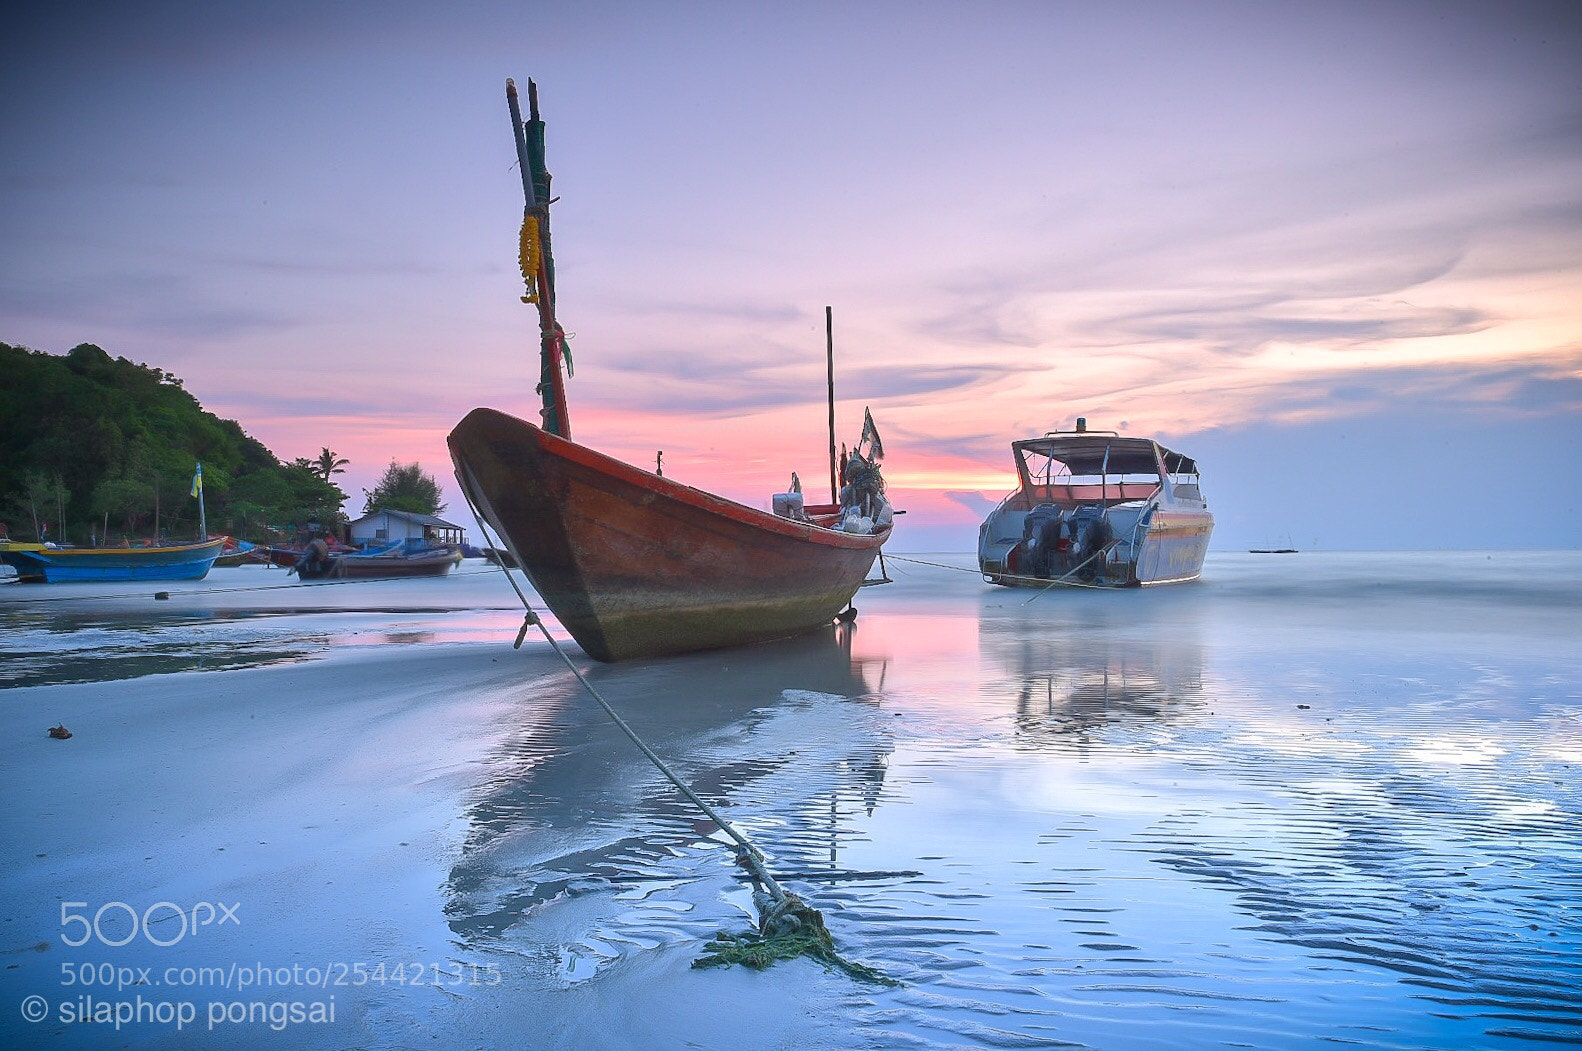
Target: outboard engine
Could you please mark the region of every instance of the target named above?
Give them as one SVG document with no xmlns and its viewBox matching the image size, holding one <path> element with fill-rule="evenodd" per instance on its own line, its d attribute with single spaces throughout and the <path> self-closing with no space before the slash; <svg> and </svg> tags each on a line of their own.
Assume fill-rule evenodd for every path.
<svg viewBox="0 0 1582 1051">
<path fill-rule="evenodd" d="M 1049 578 L 1058 566 L 1064 550 L 1068 546 L 1061 509 L 1051 503 L 1034 507 L 1025 517 L 1022 551 L 1018 561 L 1018 569 L 1027 575 L 1045 579 Z"/>
<path fill-rule="evenodd" d="M 321 538 L 315 538 L 307 546 L 292 569 L 300 579 L 315 579 L 327 576 L 334 565 L 334 560 L 330 555 L 328 544 Z"/>
<path fill-rule="evenodd" d="M 1101 505 L 1085 505 L 1073 511 L 1069 525 L 1071 543 L 1067 565 L 1071 568 L 1077 567 L 1101 550 L 1111 537 L 1111 529 Z M 1094 562 L 1082 567 L 1081 576 L 1087 580 L 1094 575 L 1098 567 L 1096 558 Z"/>
</svg>

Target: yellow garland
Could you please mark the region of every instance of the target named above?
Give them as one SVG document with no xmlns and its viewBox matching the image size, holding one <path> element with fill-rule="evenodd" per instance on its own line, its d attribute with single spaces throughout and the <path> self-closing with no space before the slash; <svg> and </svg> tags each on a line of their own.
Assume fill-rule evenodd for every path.
<svg viewBox="0 0 1582 1051">
<path fill-rule="evenodd" d="M 538 219 L 534 216 L 525 214 L 520 237 L 519 263 L 528 293 L 520 299 L 525 303 L 538 303 L 537 276 L 541 260 L 541 250 Z"/>
</svg>

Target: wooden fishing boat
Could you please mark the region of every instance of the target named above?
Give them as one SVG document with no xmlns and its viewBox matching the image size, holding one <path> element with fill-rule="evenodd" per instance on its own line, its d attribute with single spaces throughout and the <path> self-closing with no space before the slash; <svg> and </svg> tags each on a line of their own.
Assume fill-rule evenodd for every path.
<svg viewBox="0 0 1582 1051">
<path fill-rule="evenodd" d="M 980 525 L 979 562 L 984 578 L 994 584 L 1040 587 L 1062 584 L 1107 587 L 1129 587 L 1190 581 L 1200 576 L 1214 522 L 1201 493 L 1197 462 L 1145 438 L 1088 430 L 1080 418 L 1075 431 L 1059 431 L 1011 443 L 1020 483 Z"/>
<path fill-rule="evenodd" d="M 327 534 L 321 537 L 298 537 L 292 544 L 264 546 L 256 549 L 260 553 L 260 560 L 274 566 L 289 569 L 296 566 L 298 562 L 309 549 L 314 539 L 323 542 L 327 555 L 332 556 L 357 550 L 344 544 L 332 534 Z"/>
<path fill-rule="evenodd" d="M 264 549 L 255 544 L 230 537 L 225 537 L 226 542 L 222 551 L 213 564 L 216 567 L 236 567 L 244 565 L 265 562 Z"/>
<path fill-rule="evenodd" d="M 555 318 L 548 224 L 549 178 L 543 162 L 543 127 L 530 81 L 530 121 L 522 122 L 514 83 L 506 82 L 526 198 L 522 259 L 530 300 L 538 305 L 541 334 L 542 419 L 538 425 L 490 408 L 474 409 L 447 438 L 458 480 L 470 504 L 501 540 L 550 610 L 589 656 L 608 662 L 760 642 L 805 633 L 831 623 L 863 584 L 891 531 L 891 512 L 877 466 L 883 450 L 870 420 L 844 468 L 839 498 L 827 505 L 803 507 L 800 492 L 776 495 L 777 514 L 747 506 L 626 464 L 571 440 L 565 402 L 563 333 Z M 831 440 L 832 491 L 838 474 Z"/>
<path fill-rule="evenodd" d="M 19 582 L 19 576 L 15 567 L 4 555 L 8 552 L 18 552 L 42 550 L 46 547 L 43 543 L 11 541 L 8 537 L 0 536 L 0 580 L 11 582 Z"/>
<path fill-rule="evenodd" d="M 403 577 L 429 577 L 447 575 L 463 558 L 459 545 L 396 544 L 371 551 L 343 551 L 332 554 L 322 540 L 313 542 L 291 568 L 302 580 L 323 579 L 379 579 Z"/>
<path fill-rule="evenodd" d="M 839 530 L 841 508 L 831 505 L 805 509 L 806 520 L 777 516 L 638 469 L 496 410 L 481 408 L 470 413 L 449 436 L 459 482 L 486 522 L 500 535 L 548 607 L 590 656 L 610 661 L 745 644 L 799 634 L 830 623 L 862 585 L 891 529 L 887 523 L 866 534 Z"/>
<path fill-rule="evenodd" d="M 21 545 L 0 549 L 0 559 L 14 567 L 22 582 L 96 582 L 197 580 L 205 577 L 226 543 L 226 538 L 221 537 L 200 543 L 139 547 L 103 548 L 82 548 Z"/>
</svg>

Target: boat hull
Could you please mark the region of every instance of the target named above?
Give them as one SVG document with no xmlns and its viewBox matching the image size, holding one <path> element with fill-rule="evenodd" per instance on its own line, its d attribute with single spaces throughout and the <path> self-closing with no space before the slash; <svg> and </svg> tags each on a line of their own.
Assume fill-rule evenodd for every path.
<svg viewBox="0 0 1582 1051">
<path fill-rule="evenodd" d="M 447 575 L 463 558 L 460 548 L 443 552 L 411 556 L 367 556 L 345 555 L 338 558 L 338 570 L 334 575 L 346 579 L 374 579 L 396 577 L 426 577 Z"/>
<path fill-rule="evenodd" d="M 1189 513 L 1157 514 L 1142 540 L 1135 567 L 1135 584 L 1142 586 L 1193 581 L 1200 578 L 1213 528 L 1212 515 L 1204 513 Z"/>
<path fill-rule="evenodd" d="M 1096 559 L 1091 568 L 1067 578 L 1023 574 L 980 563 L 987 582 L 1006 586 L 1046 588 L 1056 583 L 1087 587 L 1126 588 L 1191 582 L 1200 578 L 1213 527 L 1212 515 L 1186 513 L 1166 516 L 1158 515 L 1137 544 L 1132 559 Z"/>
<path fill-rule="evenodd" d="M 500 536 L 550 610 L 589 655 L 604 662 L 755 643 L 804 633 L 831 622 L 863 583 L 890 531 L 887 526 L 872 535 L 851 534 L 777 516 L 645 472 L 493 409 L 476 409 L 457 425 L 448 439 L 459 481 L 473 505 Z"/>
<path fill-rule="evenodd" d="M 444 576 L 460 563 L 463 557 L 460 548 L 446 548 L 412 555 L 398 554 L 365 555 L 345 554 L 330 557 L 322 572 L 304 572 L 300 561 L 296 566 L 302 579 L 377 579 Z"/>
<path fill-rule="evenodd" d="M 295 566 L 302 556 L 303 550 L 291 548 L 272 546 L 264 549 L 265 553 L 264 558 L 270 564 L 282 568 L 291 568 Z"/>
<path fill-rule="evenodd" d="M 222 538 L 199 544 L 144 548 L 70 548 L 17 551 L 0 551 L 0 558 L 12 565 L 21 580 L 47 582 L 105 582 L 197 580 L 205 577 L 225 546 Z"/>
</svg>

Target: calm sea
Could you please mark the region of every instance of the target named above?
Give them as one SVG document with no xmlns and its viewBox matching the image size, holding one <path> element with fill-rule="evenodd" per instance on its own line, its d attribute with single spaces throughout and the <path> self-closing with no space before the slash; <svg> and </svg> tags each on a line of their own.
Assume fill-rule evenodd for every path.
<svg viewBox="0 0 1582 1051">
<path fill-rule="evenodd" d="M 1014 590 L 983 585 L 968 556 L 894 556 L 886 563 L 895 583 L 859 592 L 856 625 L 783 644 L 590 670 L 589 677 L 689 782 L 758 843 L 787 884 L 823 912 L 842 952 L 900 983 L 869 986 L 798 962 L 755 975 L 687 969 L 716 930 L 748 927 L 751 903 L 719 833 L 678 798 L 561 670 L 509 648 L 521 614 L 476 609 L 511 596 L 488 577 L 383 589 L 242 594 L 240 609 L 196 602 L 57 602 L 6 602 L 0 701 L 29 704 L 57 681 L 99 682 L 176 671 L 170 683 L 213 683 L 198 695 L 224 697 L 228 677 L 287 674 L 271 668 L 194 676 L 189 670 L 313 661 L 340 646 L 443 646 L 448 677 L 472 660 L 498 683 L 516 659 L 537 670 L 477 734 L 476 753 L 411 781 L 424 741 L 385 742 L 365 729 L 345 741 L 344 798 L 314 799 L 315 812 L 371 815 L 422 792 L 422 819 L 450 844 L 405 870 L 398 905 L 387 876 L 357 876 L 365 851 L 291 857 L 306 886 L 356 889 L 377 920 L 353 924 L 311 895 L 291 895 L 292 913 L 255 929 L 291 932 L 248 952 L 315 954 L 320 940 L 370 960 L 443 957 L 500 974 L 500 983 L 445 989 L 382 986 L 341 991 L 347 1028 L 291 1031 L 292 1046 L 468 1044 L 595 1048 L 714 1046 L 703 1016 L 741 1017 L 731 1048 L 788 1047 L 1515 1048 L 1582 1041 L 1582 552 L 1211 554 L 1202 582 L 1144 591 Z M 253 873 L 234 851 L 208 859 L 205 878 L 261 904 L 274 870 Z M 407 662 L 413 681 L 390 685 L 435 703 L 474 687 Z M 239 825 L 236 841 L 276 839 Z"/>
<path fill-rule="evenodd" d="M 1180 1048 L 1349 1046 L 1436 1049 L 1582 1042 L 1582 552 L 1214 555 L 1198 584 L 1131 592 L 1009 590 L 982 585 L 963 556 L 891 558 L 892 585 L 860 593 L 861 614 L 850 636 L 630 668 L 599 668 L 596 678 L 652 735 L 688 748 L 678 763 L 741 823 L 827 918 L 844 952 L 903 983 L 896 989 L 846 983 L 807 1046 Z M 516 739 L 519 763 L 484 793 L 454 873 L 453 930 L 470 943 L 508 945 L 548 960 L 541 978 L 560 988 L 612 978 L 653 947 L 694 945 L 721 926 L 744 926 L 721 847 L 659 781 L 599 777 L 597 753 L 564 747 L 554 723 L 594 718 L 568 687 L 559 715 Z M 563 1034 L 610 1047 L 595 1024 Z"/>
</svg>

